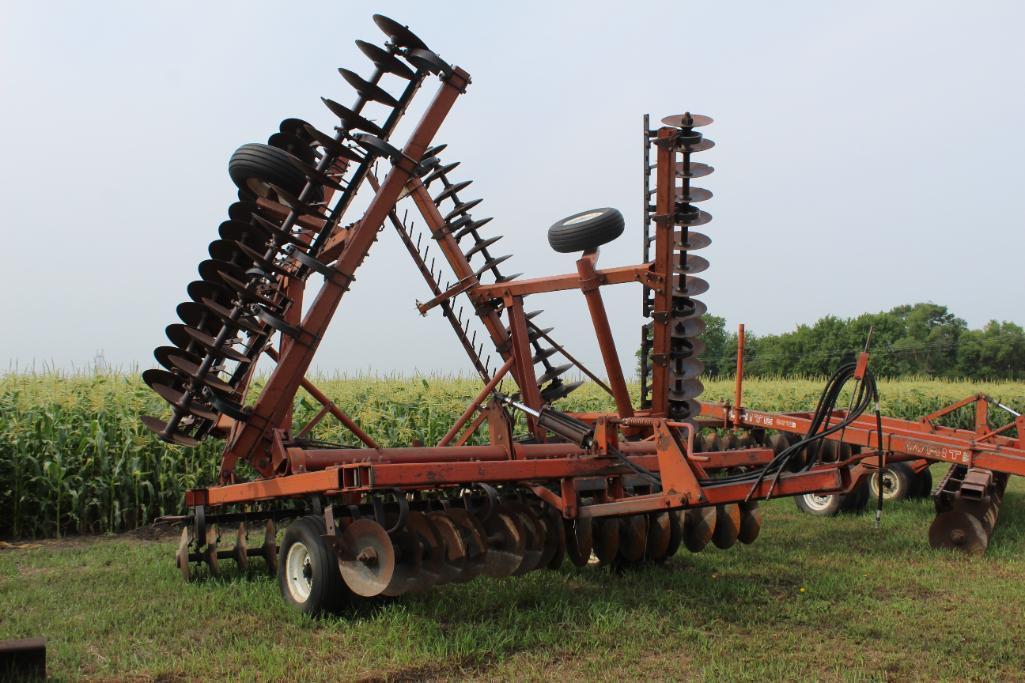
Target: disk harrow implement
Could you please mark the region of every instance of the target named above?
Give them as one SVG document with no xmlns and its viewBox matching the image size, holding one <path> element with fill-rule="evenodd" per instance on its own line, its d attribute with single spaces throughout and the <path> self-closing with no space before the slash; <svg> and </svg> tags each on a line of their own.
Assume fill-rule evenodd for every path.
<svg viewBox="0 0 1025 683">
<path fill-rule="evenodd" d="M 356 42 L 375 67 L 369 78 L 342 68 L 339 74 L 357 94 L 351 107 L 323 98 L 338 125 L 326 133 L 299 119 L 285 119 L 266 144 L 243 145 L 233 156 L 228 169 L 240 192 L 177 312 L 181 320 L 166 329 L 171 344 L 155 351 L 162 369 L 146 371 L 145 381 L 172 406 L 170 418 L 143 417 L 144 423 L 169 443 L 192 447 L 210 435 L 225 439 L 217 485 L 188 491 L 177 563 L 186 578 L 220 571 L 224 561 L 276 571 L 285 600 L 311 614 L 482 576 L 503 577 L 574 563 L 623 567 L 664 561 L 683 547 L 693 552 L 755 541 L 762 527 L 758 501 L 772 496 L 825 495 L 851 490 L 865 465 L 841 450 L 833 460 L 795 460 L 798 445 L 766 437 L 763 424 L 752 438 L 697 429 L 703 425 L 701 344 L 705 259 L 693 254 L 711 241 L 693 229 L 711 220 L 697 205 L 712 194 L 690 183 L 713 170 L 690 157 L 713 146 L 697 129 L 712 123 L 709 117 L 689 113 L 668 117 L 653 131 L 645 124 L 643 263 L 601 268 L 599 248 L 623 234 L 627 224 L 618 209 L 605 207 L 581 211 L 548 227 L 549 245 L 557 252 L 579 254 L 569 273 L 533 278 L 506 273 L 508 255 L 490 218 L 474 217 L 482 202 L 433 138 L 471 80 L 465 71 L 444 61 L 406 27 L 379 15 L 373 18 L 389 39 L 383 46 Z M 325 332 L 386 222 L 394 228 L 427 285 L 430 299 L 416 304 L 422 316 L 441 311 L 483 385 L 438 443 L 384 446 L 305 377 Z M 607 381 L 581 363 L 541 322 L 541 310 L 526 307 L 531 295 L 578 290 L 589 313 Z M 642 401 L 634 406 L 615 344 L 601 288 L 640 283 L 644 300 Z M 555 404 L 579 385 L 583 375 L 611 394 L 616 411 L 580 413 L 560 411 Z M 946 481 L 953 512 L 971 507 L 962 497 L 1000 499 L 1000 478 L 984 486 L 970 470 Z M 397 123 L 433 75 L 441 81 L 404 144 L 394 140 Z M 317 440 L 317 428 L 329 415 L 344 425 L 356 446 Z M 863 400 L 874 384 L 863 364 L 826 387 L 830 397 L 854 377 Z M 293 405 L 299 388 L 322 407 L 305 425 L 293 425 Z M 257 360 L 265 355 L 274 364 L 261 391 L 250 391 Z M 975 543 L 959 517 L 944 533 L 952 542 Z M 368 200 L 360 217 L 344 219 L 361 189 Z M 406 201 L 423 219 L 418 231 L 398 202 Z M 719 427 L 740 429 L 754 425 L 723 419 Z M 262 530 L 262 544 L 247 540 Z"/>
</svg>

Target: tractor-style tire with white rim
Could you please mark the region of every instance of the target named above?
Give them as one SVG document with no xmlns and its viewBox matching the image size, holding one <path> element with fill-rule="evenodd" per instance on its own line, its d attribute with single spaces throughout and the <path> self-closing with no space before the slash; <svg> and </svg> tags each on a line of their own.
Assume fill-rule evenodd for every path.
<svg viewBox="0 0 1025 683">
<path fill-rule="evenodd" d="M 825 494 L 813 493 L 796 496 L 794 498 L 796 506 L 803 512 L 816 516 L 832 517 L 842 512 L 855 513 L 863 512 L 867 504 L 869 496 L 867 481 L 863 479 L 848 494 L 841 493 Z"/>
<path fill-rule="evenodd" d="M 305 613 L 314 616 L 339 610 L 344 604 L 347 592 L 340 575 L 336 555 L 324 540 L 325 526 L 322 518 L 315 516 L 305 516 L 293 522 L 286 528 L 278 556 L 278 571 L 279 587 L 286 602 Z"/>
<path fill-rule="evenodd" d="M 914 474 L 907 465 L 901 462 L 888 464 L 882 472 L 882 477 L 883 498 L 884 502 L 896 502 L 910 497 L 914 483 Z M 869 479 L 870 495 L 873 500 L 879 495 L 880 471 L 872 472 Z"/>
<path fill-rule="evenodd" d="M 836 515 L 841 511 L 842 503 L 842 494 L 829 494 L 810 493 L 799 495 L 794 498 L 796 506 L 803 512 L 816 516 L 831 517 Z"/>
<path fill-rule="evenodd" d="M 548 240 L 553 250 L 562 253 L 592 250 L 617 238 L 623 233 L 625 222 L 622 214 L 616 209 L 607 207 L 583 211 L 565 218 L 553 224 L 548 230 Z"/>
</svg>

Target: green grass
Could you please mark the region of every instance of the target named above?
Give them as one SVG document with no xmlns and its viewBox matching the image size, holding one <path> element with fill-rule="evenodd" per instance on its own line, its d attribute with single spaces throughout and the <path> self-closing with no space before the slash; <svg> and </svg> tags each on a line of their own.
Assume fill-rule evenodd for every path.
<svg viewBox="0 0 1025 683">
<path fill-rule="evenodd" d="M 768 503 L 761 537 L 753 545 L 674 556 L 667 564 L 619 575 L 595 568 L 539 572 L 501 580 L 481 579 L 399 599 L 365 615 L 311 620 L 287 609 L 273 580 L 259 573 L 184 584 L 172 563 L 173 543 L 125 537 L 44 542 L 39 549 L 0 551 L 0 639 L 41 635 L 49 639 L 49 673 L 59 679 L 209 680 L 499 679 L 702 680 L 1025 680 L 1025 484 L 1012 479 L 988 554 L 973 558 L 930 550 L 925 536 L 934 511 L 929 500 L 891 505 L 878 532 L 869 515 L 822 519 L 801 515 L 788 499 Z"/>
</svg>

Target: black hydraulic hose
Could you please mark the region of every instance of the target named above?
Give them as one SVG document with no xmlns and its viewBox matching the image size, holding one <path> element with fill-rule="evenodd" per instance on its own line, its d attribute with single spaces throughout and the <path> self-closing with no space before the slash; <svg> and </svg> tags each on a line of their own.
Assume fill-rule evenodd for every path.
<svg viewBox="0 0 1025 683">
<path fill-rule="evenodd" d="M 842 365 L 829 379 L 824 387 L 807 433 L 803 439 L 783 450 L 764 466 L 759 469 L 721 478 L 702 481 L 703 485 L 752 482 L 752 488 L 747 499 L 752 497 L 757 488 L 767 476 L 773 476 L 768 498 L 783 472 L 792 459 L 804 448 L 814 449 L 804 469 L 808 469 L 819 462 L 821 444 L 827 436 L 845 429 L 870 407 L 873 397 L 878 395 L 875 378 L 867 369 L 863 381 L 858 383 L 851 406 L 844 418 L 836 424 L 825 428 L 831 418 L 842 390 L 848 381 L 855 378 L 857 367 L 853 362 Z"/>
</svg>

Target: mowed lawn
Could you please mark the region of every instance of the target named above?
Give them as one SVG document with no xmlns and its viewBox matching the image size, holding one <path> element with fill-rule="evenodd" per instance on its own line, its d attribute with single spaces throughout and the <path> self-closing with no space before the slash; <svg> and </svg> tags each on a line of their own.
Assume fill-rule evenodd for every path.
<svg viewBox="0 0 1025 683">
<path fill-rule="evenodd" d="M 173 565 L 173 541 L 149 541 L 130 536 L 45 542 L 37 549 L 0 551 L 0 639 L 44 635 L 49 641 L 49 672 L 57 679 L 212 680 L 419 680 L 423 679 L 690 680 L 1025 680 L 1025 484 L 1012 479 L 988 554 L 970 558 L 929 549 L 926 533 L 934 512 L 930 500 L 891 505 L 877 531 L 870 515 L 822 519 L 800 514 L 789 499 L 768 503 L 761 536 L 753 545 L 693 554 L 683 550 L 668 563 L 618 575 L 601 569 L 571 567 L 500 580 L 482 578 L 394 601 L 365 614 L 312 620 L 292 612 L 280 598 L 276 582 L 260 572 L 185 584 Z"/>
</svg>

